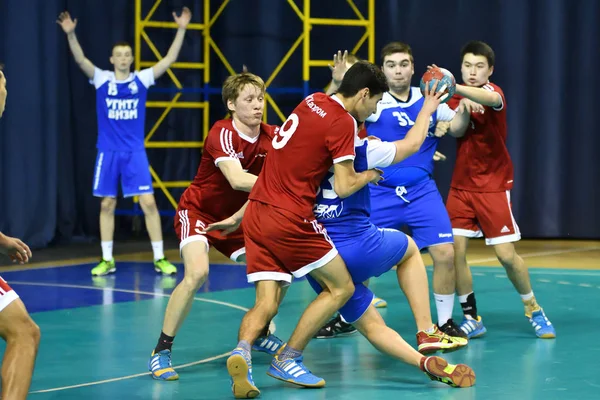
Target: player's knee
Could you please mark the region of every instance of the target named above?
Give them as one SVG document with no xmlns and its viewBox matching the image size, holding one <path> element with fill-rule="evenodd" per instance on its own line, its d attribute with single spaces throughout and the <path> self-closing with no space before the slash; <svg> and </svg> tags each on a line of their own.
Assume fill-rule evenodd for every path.
<svg viewBox="0 0 600 400">
<path fill-rule="evenodd" d="M 276 316 L 278 312 L 279 304 L 278 299 L 274 297 L 273 298 L 269 297 L 262 297 L 258 299 L 257 298 L 254 308 L 259 309 L 262 313 L 266 315 L 266 316 L 269 321 Z"/>
<path fill-rule="evenodd" d="M 209 270 L 207 265 L 200 261 L 194 262 L 185 262 L 185 273 L 184 280 L 194 291 L 199 289 L 207 279 Z"/>
<path fill-rule="evenodd" d="M 337 303 L 341 305 L 345 304 L 352 296 L 355 290 L 355 286 L 351 280 L 349 280 L 338 286 L 333 287 L 329 288 L 331 294 Z"/>
<path fill-rule="evenodd" d="M 113 214 L 116 208 L 117 202 L 116 198 L 106 197 L 102 199 L 100 208 L 102 213 Z"/>
<path fill-rule="evenodd" d="M 511 243 L 506 243 L 494 246 L 494 249 L 497 257 L 500 262 L 505 268 L 510 268 L 514 266 L 516 253 L 514 247 Z"/>
<path fill-rule="evenodd" d="M 34 343 L 35 343 L 36 347 L 38 346 L 41 339 L 41 331 L 39 327 L 35 322 L 31 321 L 31 322 L 30 326 L 28 330 L 29 336 Z"/>
<path fill-rule="evenodd" d="M 434 267 L 439 266 L 446 268 L 453 268 L 454 264 L 454 259 L 455 255 L 454 248 L 452 244 L 444 244 L 442 245 L 435 246 L 429 249 L 430 255 L 432 256 L 434 263 Z"/>
<path fill-rule="evenodd" d="M 153 195 L 147 194 L 149 195 L 144 195 L 140 196 L 139 202 L 142 209 L 145 214 L 149 214 L 154 213 L 158 211 L 155 199 Z"/>
<path fill-rule="evenodd" d="M 33 321 L 29 315 L 25 315 L 21 318 L 16 319 L 13 321 L 11 321 L 12 328 L 7 334 L 7 340 L 18 340 L 22 342 L 27 342 L 28 344 L 32 344 L 36 347 L 38 346 L 41 338 L 41 331 L 38 325 Z"/>
</svg>

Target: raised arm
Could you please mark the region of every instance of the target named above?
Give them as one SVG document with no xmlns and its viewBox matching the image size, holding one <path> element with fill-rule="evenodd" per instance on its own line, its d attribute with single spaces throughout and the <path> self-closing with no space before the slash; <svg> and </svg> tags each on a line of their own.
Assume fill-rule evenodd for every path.
<svg viewBox="0 0 600 400">
<path fill-rule="evenodd" d="M 0 68 L 0 118 L 1 118 L 5 109 L 7 95 L 6 84 L 6 79 L 2 70 Z"/>
<path fill-rule="evenodd" d="M 437 81 L 431 89 L 427 84 L 424 95 L 425 99 L 422 107 L 418 115 L 412 128 L 407 133 L 404 139 L 393 142 L 396 147 L 396 154 L 392 163 L 393 164 L 400 162 L 418 151 L 426 138 L 428 133 L 431 116 L 437 109 L 440 104 L 440 99 L 444 96 L 448 96 L 445 93 L 445 87 L 441 87 L 439 91 L 436 91 L 437 87 Z"/>
<path fill-rule="evenodd" d="M 166 56 L 153 66 L 154 78 L 156 79 L 163 75 L 166 71 L 177 59 L 182 46 L 186 30 L 192 16 L 190 9 L 184 6 L 180 17 L 178 17 L 174 11 L 173 13 L 173 17 L 178 26 L 178 29 L 172 44 L 167 53 Z"/>
<path fill-rule="evenodd" d="M 331 95 L 336 93 L 347 70 L 348 70 L 348 66 L 347 62 L 348 58 L 348 52 L 347 50 L 343 52 L 339 51 L 334 55 L 333 60 L 333 65 L 328 65 L 332 73 L 332 81 L 327 89 L 326 94 Z"/>
<path fill-rule="evenodd" d="M 94 78 L 95 67 L 90 60 L 86 58 L 75 34 L 75 30 L 77 23 L 77 19 L 72 20 L 69 12 L 65 11 L 60 14 L 56 22 L 59 24 L 67 36 L 70 49 L 74 57 L 75 61 L 79 66 L 86 76 L 90 79 Z"/>
</svg>

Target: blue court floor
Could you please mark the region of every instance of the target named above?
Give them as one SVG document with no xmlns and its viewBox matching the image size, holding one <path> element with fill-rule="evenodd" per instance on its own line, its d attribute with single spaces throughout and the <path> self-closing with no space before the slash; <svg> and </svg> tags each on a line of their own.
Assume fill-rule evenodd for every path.
<svg viewBox="0 0 600 400">
<path fill-rule="evenodd" d="M 88 274 L 92 264 L 9 272 L 1 274 L 20 295 L 42 331 L 42 339 L 30 396 L 34 400 L 57 399 L 232 399 L 224 358 L 236 343 L 237 330 L 245 310 L 253 305 L 254 291 L 245 282 L 245 267 L 237 265 L 212 265 L 208 282 L 197 295 L 196 302 L 173 347 L 173 360 L 182 378 L 175 382 L 156 382 L 147 374 L 147 360 L 158 338 L 168 297 L 183 271 L 175 278 L 163 278 L 155 273 L 150 263 L 132 263 L 120 262 L 116 275 L 94 279 Z M 358 334 L 344 338 L 312 341 L 305 353 L 305 362 L 313 372 L 325 378 L 328 387 L 314 390 L 300 389 L 266 376 L 269 356 L 254 353 L 254 377 L 264 399 L 417 399 L 426 398 L 467 400 L 472 399 L 600 399 L 600 342 L 596 337 L 600 324 L 600 270 L 531 269 L 531 274 L 537 298 L 556 327 L 558 338 L 554 340 L 537 339 L 522 312 L 521 302 L 501 268 L 473 267 L 479 310 L 489 331 L 485 337 L 471 341 L 467 348 L 446 356 L 450 361 L 468 363 L 477 373 L 477 385 L 469 389 L 454 389 L 428 380 L 421 372 L 380 354 Z M 392 272 L 372 281 L 371 286 L 377 295 L 386 299 L 390 305 L 381 312 L 388 324 L 414 344 L 415 325 L 406 302 Z M 292 286 L 275 322 L 278 335 L 287 340 L 304 308 L 315 296 L 305 281 L 297 281 Z M 454 314 L 460 319 L 460 310 L 456 305 Z"/>
</svg>

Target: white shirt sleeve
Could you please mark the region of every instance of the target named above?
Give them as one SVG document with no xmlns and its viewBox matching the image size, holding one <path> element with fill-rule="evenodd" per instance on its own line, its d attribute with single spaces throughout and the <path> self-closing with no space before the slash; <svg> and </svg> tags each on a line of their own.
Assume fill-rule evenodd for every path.
<svg viewBox="0 0 600 400">
<path fill-rule="evenodd" d="M 382 168 L 387 167 L 391 165 L 396 155 L 396 147 L 394 143 L 390 142 L 386 142 L 378 140 L 370 140 L 364 139 L 367 140 L 367 155 L 368 167 L 369 169 L 376 168 Z"/>
<path fill-rule="evenodd" d="M 456 112 L 450 108 L 447 104 L 443 103 L 445 104 L 440 104 L 437 109 L 437 113 L 436 115 L 437 121 L 443 121 L 447 122 L 452 121 L 452 120 L 456 114 Z"/>
<path fill-rule="evenodd" d="M 146 88 L 148 88 L 151 86 L 155 84 L 154 76 L 154 72 L 152 67 L 145 69 L 138 72 L 137 71 L 137 75 Z"/>
<path fill-rule="evenodd" d="M 497 93 L 500 95 L 501 103 L 500 105 L 496 107 L 492 107 L 493 110 L 497 111 L 501 111 L 504 107 L 504 101 L 503 96 L 496 92 L 493 86 L 489 84 L 487 84 L 482 87 L 483 89 L 488 91 Z"/>
<path fill-rule="evenodd" d="M 100 87 L 106 82 L 110 80 L 114 73 L 110 71 L 104 70 L 102 70 L 96 67 L 94 71 L 94 75 L 92 79 L 90 79 L 90 83 L 94 85 L 97 90 Z"/>
</svg>

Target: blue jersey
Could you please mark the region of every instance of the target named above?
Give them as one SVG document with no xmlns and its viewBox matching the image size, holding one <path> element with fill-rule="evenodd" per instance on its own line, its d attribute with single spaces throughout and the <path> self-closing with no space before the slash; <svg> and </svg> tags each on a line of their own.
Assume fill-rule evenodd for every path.
<svg viewBox="0 0 600 400">
<path fill-rule="evenodd" d="M 96 87 L 96 102 L 98 126 L 98 135 L 97 148 L 102 151 L 131 151 L 144 150 L 144 133 L 146 102 L 148 88 L 154 84 L 154 74 L 152 68 L 145 69 L 139 72 L 131 73 L 127 79 L 120 81 L 116 80 L 114 72 L 96 69 L 93 78 L 90 82 Z"/>
<path fill-rule="evenodd" d="M 378 104 L 377 112 L 369 117 L 365 124 L 368 134 L 390 142 L 403 139 L 414 124 L 424 102 L 424 98 L 419 88 L 412 86 L 407 102 L 402 102 L 388 92 L 384 93 L 382 100 Z M 451 121 L 456 113 L 445 104 L 441 104 L 431 117 L 428 135 L 418 152 L 399 163 L 383 169 L 385 180 L 379 184 L 388 187 L 409 186 L 433 175 L 433 156 L 436 150 L 440 138 L 434 136 L 435 126 L 438 121 Z"/>
<path fill-rule="evenodd" d="M 334 175 L 333 169 L 328 172 L 320 186 L 317 193 L 316 203 L 313 210 L 318 222 L 324 225 L 335 244 L 341 240 L 353 238 L 358 234 L 371 228 L 370 218 L 370 191 L 368 185 L 345 199 L 339 198 L 334 190 Z M 355 152 L 354 169 L 359 172 L 374 168 L 382 168 L 391 165 L 396 154 L 395 144 L 376 140 L 357 139 L 355 145 Z"/>
</svg>

